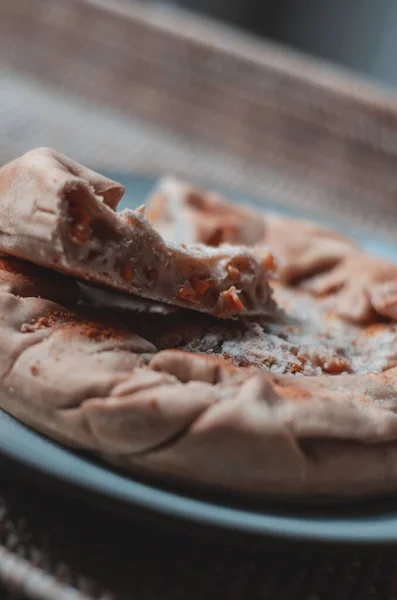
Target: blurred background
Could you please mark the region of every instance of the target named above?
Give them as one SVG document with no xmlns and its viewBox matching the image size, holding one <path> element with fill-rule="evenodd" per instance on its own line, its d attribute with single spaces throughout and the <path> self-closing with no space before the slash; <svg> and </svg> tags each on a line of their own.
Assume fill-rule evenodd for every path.
<svg viewBox="0 0 397 600">
<path fill-rule="evenodd" d="M 393 0 L 210 0 L 174 0 L 175 3 L 228 22 L 300 50 L 347 67 L 389 84 L 397 85 L 397 67 L 395 58 L 397 53 L 397 3 Z"/>
<path fill-rule="evenodd" d="M 114 173 L 137 172 L 156 177 L 166 171 L 200 184 L 270 201 L 282 209 L 339 217 L 360 227 L 365 224 L 393 237 L 395 231 L 390 216 L 397 217 L 397 110 L 396 91 L 397 1 L 388 0 L 117 0 L 0 0 L 0 162 L 5 162 L 35 146 L 49 145 L 96 169 Z"/>
</svg>

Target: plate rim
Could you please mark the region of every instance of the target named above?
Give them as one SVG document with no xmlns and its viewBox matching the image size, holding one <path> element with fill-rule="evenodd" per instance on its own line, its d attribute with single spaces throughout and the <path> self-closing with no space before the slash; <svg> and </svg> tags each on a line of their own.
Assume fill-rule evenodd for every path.
<svg viewBox="0 0 397 600">
<path fill-rule="evenodd" d="M 348 517 L 336 518 L 308 516 L 279 515 L 227 506 L 208 500 L 199 499 L 136 480 L 132 474 L 114 471 L 105 463 L 94 463 L 25 425 L 0 408 L 0 454 L 22 465 L 42 474 L 78 489 L 101 497 L 105 500 L 113 501 L 175 520 L 234 533 L 287 541 L 341 544 L 367 544 L 388 545 L 397 543 L 397 513 L 393 516 L 379 515 L 380 519 L 375 520 L 373 516 L 369 519 L 361 518 L 354 522 Z M 43 447 L 48 452 L 37 451 L 37 443 Z M 20 434 L 15 437 L 15 430 Z"/>
</svg>

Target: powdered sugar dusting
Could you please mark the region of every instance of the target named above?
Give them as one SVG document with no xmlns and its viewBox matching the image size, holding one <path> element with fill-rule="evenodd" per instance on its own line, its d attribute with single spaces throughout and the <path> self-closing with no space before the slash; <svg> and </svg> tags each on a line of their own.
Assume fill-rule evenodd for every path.
<svg viewBox="0 0 397 600">
<path fill-rule="evenodd" d="M 205 353 L 222 355 L 227 361 L 240 366 L 253 366 L 279 373 L 290 373 L 307 376 L 317 376 L 323 374 L 333 375 L 347 373 L 365 374 L 370 372 L 380 373 L 397 364 L 397 323 L 378 323 L 369 327 L 357 326 L 343 321 L 327 311 L 326 301 L 317 300 L 304 291 L 276 285 L 275 300 L 288 312 L 275 320 L 266 320 L 248 321 L 235 327 L 233 332 L 233 325 L 224 326 L 216 325 L 211 331 L 190 339 L 183 346 L 186 350 Z"/>
</svg>

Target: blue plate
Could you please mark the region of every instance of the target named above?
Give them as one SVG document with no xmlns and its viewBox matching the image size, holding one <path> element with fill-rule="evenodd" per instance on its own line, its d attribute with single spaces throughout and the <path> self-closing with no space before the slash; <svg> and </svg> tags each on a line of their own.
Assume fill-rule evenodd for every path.
<svg viewBox="0 0 397 600">
<path fill-rule="evenodd" d="M 76 491 L 90 499 L 102 501 L 110 509 L 122 509 L 123 513 L 134 515 L 138 513 L 163 522 L 195 527 L 202 530 L 248 535 L 267 540 L 353 544 L 397 544 L 397 499 L 378 499 L 318 509 L 278 503 L 237 501 L 233 496 L 206 495 L 188 488 L 170 488 L 159 482 L 141 480 L 117 471 L 86 454 L 74 452 L 33 431 L 0 410 L 0 453 L 15 466 L 23 467 L 32 474 L 46 476 L 47 481 L 62 485 L 65 491 Z M 136 206 L 144 202 L 154 185 L 154 179 L 135 176 L 108 174 L 126 186 L 127 192 L 120 208 Z M 377 239 L 362 239 L 359 232 L 347 231 L 368 249 L 397 262 L 397 247 Z M 261 209 L 278 210 L 272 203 L 261 204 Z M 233 199 L 256 205 L 231 193 L 227 195 Z M 344 230 L 336 224 L 328 221 L 328 225 Z M 325 222 L 320 218 L 314 219 L 312 214 L 310 219 Z M 300 212 L 299 216 L 308 217 Z"/>
</svg>

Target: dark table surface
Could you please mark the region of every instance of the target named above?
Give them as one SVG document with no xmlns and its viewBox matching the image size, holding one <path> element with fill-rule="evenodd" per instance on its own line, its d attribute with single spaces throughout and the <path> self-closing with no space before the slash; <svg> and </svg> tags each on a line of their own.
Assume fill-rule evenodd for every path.
<svg viewBox="0 0 397 600">
<path fill-rule="evenodd" d="M 2 545 L 45 572 L 53 575 L 60 588 L 77 589 L 92 598 L 111 599 L 206 599 L 272 599 L 339 600 L 383 598 L 389 600 L 397 599 L 397 557 L 394 551 L 318 549 L 263 546 L 178 533 L 132 520 L 125 520 L 82 501 L 73 499 L 24 477 L 6 475 L 4 464 L 0 471 L 0 494 L 3 510 L 0 533 Z"/>
</svg>

